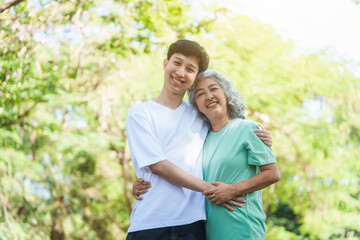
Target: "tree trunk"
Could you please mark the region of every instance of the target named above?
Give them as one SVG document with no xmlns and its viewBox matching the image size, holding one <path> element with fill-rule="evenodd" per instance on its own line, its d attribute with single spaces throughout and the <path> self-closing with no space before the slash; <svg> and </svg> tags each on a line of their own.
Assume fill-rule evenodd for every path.
<svg viewBox="0 0 360 240">
<path fill-rule="evenodd" d="M 52 223 L 50 239 L 53 240 L 63 240 L 65 239 L 65 235 L 63 231 L 62 227 L 58 222 L 57 214 L 58 213 L 54 212 L 52 214 Z"/>
</svg>

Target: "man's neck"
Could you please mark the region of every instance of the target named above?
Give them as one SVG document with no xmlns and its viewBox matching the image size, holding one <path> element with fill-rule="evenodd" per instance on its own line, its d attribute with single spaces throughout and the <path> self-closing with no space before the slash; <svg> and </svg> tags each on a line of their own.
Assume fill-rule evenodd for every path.
<svg viewBox="0 0 360 240">
<path fill-rule="evenodd" d="M 163 89 L 160 94 L 154 101 L 169 108 L 174 110 L 180 106 L 184 97 L 185 93 L 181 95 L 178 95 L 167 92 Z"/>
</svg>

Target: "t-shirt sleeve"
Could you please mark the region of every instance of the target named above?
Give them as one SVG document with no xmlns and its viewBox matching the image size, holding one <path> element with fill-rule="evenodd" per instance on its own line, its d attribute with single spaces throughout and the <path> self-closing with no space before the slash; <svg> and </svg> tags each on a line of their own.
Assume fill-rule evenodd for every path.
<svg viewBox="0 0 360 240">
<path fill-rule="evenodd" d="M 156 163 L 163 160 L 167 159 L 165 155 L 151 126 L 150 120 L 146 118 L 145 113 L 129 111 L 128 117 L 126 123 L 126 129 L 128 137 L 130 153 L 134 163 L 141 171 L 145 172 L 149 172 L 150 170 L 148 166 Z"/>
<path fill-rule="evenodd" d="M 251 122 L 249 125 L 248 130 L 247 146 L 248 154 L 248 164 L 251 165 L 265 165 L 276 162 L 275 156 L 274 156 L 270 147 L 269 147 L 263 142 L 259 139 L 253 131 L 254 130 L 259 128 L 255 123 Z"/>
</svg>

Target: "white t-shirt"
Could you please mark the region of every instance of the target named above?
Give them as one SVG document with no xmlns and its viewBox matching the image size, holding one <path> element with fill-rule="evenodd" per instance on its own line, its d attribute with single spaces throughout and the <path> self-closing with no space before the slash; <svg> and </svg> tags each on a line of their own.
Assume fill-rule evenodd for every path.
<svg viewBox="0 0 360 240">
<path fill-rule="evenodd" d="M 140 201 L 136 200 L 134 206 L 130 219 L 131 223 L 128 232 L 164 227 L 188 224 L 197 221 L 206 219 L 205 208 L 205 201 L 201 193 L 180 187 L 174 185 L 153 174 L 148 166 L 163 160 L 168 160 L 192 175 L 202 179 L 202 147 L 208 131 L 208 127 L 203 120 L 198 118 L 196 110 L 188 103 L 183 101 L 177 109 L 173 110 L 153 101 L 148 101 L 132 107 L 129 111 L 126 126 L 131 156 L 134 167 L 137 177 L 151 182 L 151 187 L 147 193 L 141 196 L 144 198 Z"/>
</svg>

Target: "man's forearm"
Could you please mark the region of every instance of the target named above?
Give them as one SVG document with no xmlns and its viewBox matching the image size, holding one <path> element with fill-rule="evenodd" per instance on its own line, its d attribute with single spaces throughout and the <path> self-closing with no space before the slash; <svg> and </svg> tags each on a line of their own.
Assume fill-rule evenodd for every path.
<svg viewBox="0 0 360 240">
<path fill-rule="evenodd" d="M 171 162 L 167 160 L 164 160 L 150 166 L 151 171 L 165 180 L 175 185 L 197 191 L 201 192 L 205 190 L 210 189 L 214 187 L 209 183 L 206 182 L 201 179 L 194 176 L 188 173 Z"/>
</svg>

